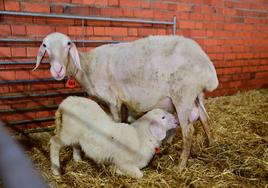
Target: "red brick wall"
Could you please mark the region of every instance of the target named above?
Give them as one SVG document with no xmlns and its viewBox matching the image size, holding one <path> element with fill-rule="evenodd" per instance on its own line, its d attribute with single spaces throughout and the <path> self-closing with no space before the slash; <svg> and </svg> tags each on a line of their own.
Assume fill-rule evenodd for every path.
<svg viewBox="0 0 268 188">
<path fill-rule="evenodd" d="M 81 15 L 89 15 L 93 16 L 135 18 L 154 20 L 172 21 L 174 15 L 177 15 L 177 35 L 182 35 L 193 38 L 200 44 L 214 62 L 220 82 L 219 89 L 208 95 L 213 96 L 232 94 L 239 91 L 268 87 L 268 5 L 267 0 L 155 0 L 51 0 L 47 1 L 35 0 L 0 0 L 0 9 L 8 11 L 36 12 Z M 64 33 L 75 39 L 106 40 L 133 40 L 153 34 L 159 34 L 163 35 L 172 34 L 172 26 L 152 24 L 145 24 L 102 21 L 84 21 L 84 28 L 81 20 L 9 16 L 0 16 L 0 38 L 24 38 L 41 39 L 49 33 L 56 31 Z M 10 43 L 0 42 L 0 59 L 15 61 L 34 59 L 39 43 Z M 0 80 L 14 80 L 40 78 L 49 78 L 48 66 L 43 64 L 37 72 L 31 72 L 32 65 L 8 65 L 0 67 Z M 41 93 L 55 90 L 62 91 L 66 89 L 61 81 L 52 83 L 0 85 L 0 96 L 21 93 Z M 55 105 L 65 97 L 51 98 L 28 99 L 18 100 L 0 100 L 0 110 L 13 108 L 28 107 L 39 105 Z M 0 119 L 6 121 L 38 118 L 53 115 L 53 111 L 28 112 L 23 114 L 4 114 Z M 80 50 L 90 50 L 93 46 L 80 47 Z"/>
</svg>

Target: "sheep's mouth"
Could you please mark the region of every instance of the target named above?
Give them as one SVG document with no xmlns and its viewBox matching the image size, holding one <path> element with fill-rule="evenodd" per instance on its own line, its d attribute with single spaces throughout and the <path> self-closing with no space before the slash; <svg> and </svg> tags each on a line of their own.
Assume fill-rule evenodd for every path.
<svg viewBox="0 0 268 188">
<path fill-rule="evenodd" d="M 56 80 L 59 81 L 63 80 L 65 76 L 63 75 L 64 76 L 52 77 Z"/>
</svg>

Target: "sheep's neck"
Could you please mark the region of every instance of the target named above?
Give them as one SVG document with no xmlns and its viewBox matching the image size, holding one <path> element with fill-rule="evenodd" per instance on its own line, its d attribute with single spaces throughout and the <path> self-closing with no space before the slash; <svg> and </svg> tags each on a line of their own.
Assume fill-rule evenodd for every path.
<svg viewBox="0 0 268 188">
<path fill-rule="evenodd" d="M 94 90 L 94 86 L 91 82 L 90 78 L 90 73 L 89 71 L 91 60 L 92 59 L 91 54 L 87 53 L 79 52 L 80 63 L 81 65 L 82 71 L 75 67 L 74 63 L 71 57 L 69 57 L 68 66 L 66 66 L 66 71 L 68 76 L 73 76 L 79 83 L 82 87 L 82 88 L 86 90 L 87 93 L 91 95 L 95 95 Z"/>
</svg>

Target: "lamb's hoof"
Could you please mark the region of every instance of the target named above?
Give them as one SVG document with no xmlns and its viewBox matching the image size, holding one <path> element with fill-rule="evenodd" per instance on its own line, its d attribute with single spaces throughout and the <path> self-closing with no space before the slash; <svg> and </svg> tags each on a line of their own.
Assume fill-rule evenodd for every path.
<svg viewBox="0 0 268 188">
<path fill-rule="evenodd" d="M 136 172 L 133 177 L 139 179 L 143 177 L 143 173 L 140 171 L 138 172 Z"/>
<path fill-rule="evenodd" d="M 52 166 L 51 168 L 52 172 L 52 174 L 56 176 L 60 176 L 61 175 L 60 170 L 60 168 L 56 166 Z"/>
</svg>

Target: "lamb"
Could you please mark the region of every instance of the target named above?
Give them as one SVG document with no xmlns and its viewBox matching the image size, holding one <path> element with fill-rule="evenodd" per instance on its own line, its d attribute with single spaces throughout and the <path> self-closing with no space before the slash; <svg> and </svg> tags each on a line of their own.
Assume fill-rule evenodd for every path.
<svg viewBox="0 0 268 188">
<path fill-rule="evenodd" d="M 219 84 L 215 68 L 209 58 L 197 43 L 191 39 L 180 36 L 152 36 L 131 42 L 104 45 L 86 53 L 78 53 L 75 45 L 66 35 L 59 33 L 53 33 L 44 38 L 43 42 L 39 49 L 35 70 L 38 67 L 46 51 L 50 59 L 51 68 L 50 68 L 52 76 L 57 80 L 61 80 L 65 75 L 72 76 L 79 82 L 89 95 L 96 97 L 106 103 L 109 107 L 115 121 L 120 122 L 121 120 L 120 114 L 121 106 L 124 104 L 132 114 L 138 116 L 159 106 L 164 109 L 173 105 L 178 117 L 181 128 L 183 140 L 183 150 L 181 156 L 180 170 L 184 169 L 189 156 L 192 139 L 193 127 L 193 122 L 190 121 L 190 116 L 196 101 L 204 129 L 208 133 L 207 117 L 203 102 L 203 92 L 215 90 Z"/>
<path fill-rule="evenodd" d="M 176 128 L 177 124 L 176 118 L 171 114 L 159 109 L 155 109 L 146 113 L 145 115 L 130 125 L 128 124 L 114 122 L 112 118 L 104 112 L 102 108 L 97 103 L 90 99 L 72 96 L 63 101 L 56 112 L 56 118 L 55 122 L 56 126 L 56 135 L 50 139 L 50 149 L 51 167 L 53 174 L 60 175 L 59 151 L 61 147 L 68 145 L 73 145 L 73 156 L 74 160 L 81 160 L 80 152 L 76 145 L 80 145 L 86 155 L 98 163 L 107 162 L 115 165 L 117 173 L 128 175 L 135 178 L 140 178 L 144 175 L 140 170 L 141 168 L 145 167 L 152 158 L 155 152 L 155 148 L 159 147 L 166 135 L 166 131 Z"/>
</svg>

